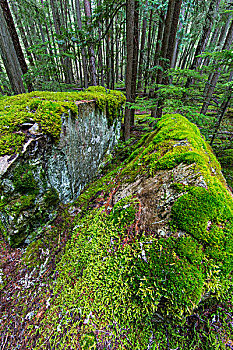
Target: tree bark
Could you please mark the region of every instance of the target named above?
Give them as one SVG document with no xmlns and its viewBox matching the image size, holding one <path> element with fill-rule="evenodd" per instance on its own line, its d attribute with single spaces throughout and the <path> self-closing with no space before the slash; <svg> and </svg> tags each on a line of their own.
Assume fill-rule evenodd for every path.
<svg viewBox="0 0 233 350">
<path fill-rule="evenodd" d="M 149 78 L 149 71 L 148 73 L 150 62 L 151 44 L 151 40 L 152 22 L 153 11 L 151 8 L 150 12 L 149 25 L 148 32 L 147 49 L 147 57 L 145 70 L 144 81 L 145 79 L 144 91 L 144 95 L 146 92 L 147 86 Z"/>
<path fill-rule="evenodd" d="M 16 52 L 13 44 L 12 39 L 8 30 L 7 24 L 5 20 L 3 11 L 0 5 L 0 21 L 1 25 L 0 38 L 0 47 L 2 59 L 13 91 L 16 94 L 25 93 L 25 90 L 22 78 L 22 71 Z"/>
<path fill-rule="evenodd" d="M 95 62 L 95 55 L 93 46 L 92 44 L 88 46 L 89 58 L 90 63 L 91 79 L 91 85 L 97 86 L 97 78 Z M 90 1 L 88 0 L 84 0 L 84 5 L 86 17 L 88 18 L 87 25 L 90 26 L 91 22 L 91 8 Z M 91 34 L 89 33 L 88 33 L 89 35 Z"/>
<path fill-rule="evenodd" d="M 127 51 L 126 74 L 126 96 L 127 102 L 132 102 L 131 90 L 132 86 L 132 78 L 133 66 L 134 44 L 134 21 L 135 1 L 133 0 L 126 0 L 126 47 Z M 127 106 L 125 110 L 124 127 L 124 136 L 126 142 L 130 137 L 130 127 L 131 115 L 130 110 Z"/>
<path fill-rule="evenodd" d="M 138 60 L 139 40 L 139 1 L 137 0 L 135 1 L 134 16 L 134 28 L 133 47 L 133 58 L 132 71 L 131 90 L 131 96 L 132 102 L 135 102 L 136 94 L 137 73 L 138 64 Z M 131 125 L 134 125 L 134 121 L 135 109 L 131 109 Z"/>
<path fill-rule="evenodd" d="M 0 0 L 0 5 L 2 9 L 5 20 L 6 21 L 8 30 L 11 37 L 20 66 L 23 74 L 26 74 L 28 71 L 27 63 L 26 62 L 22 49 L 17 32 L 15 26 L 13 18 L 8 4 L 7 0 Z M 29 91 L 32 91 L 32 85 L 28 83 L 28 87 L 27 85 Z"/>
<path fill-rule="evenodd" d="M 218 132 L 221 125 L 221 123 L 227 110 L 230 105 L 230 103 L 233 93 L 232 88 L 230 85 L 226 92 L 225 97 L 225 98 L 222 103 L 219 110 L 219 119 L 215 129 L 213 133 L 213 135 L 210 143 L 211 147 L 213 143 L 215 138 L 216 138 Z M 229 80 L 227 81 L 231 82 L 233 77 L 233 70 L 230 74 Z"/>
<path fill-rule="evenodd" d="M 208 85 L 208 89 L 206 92 L 205 100 L 202 106 L 201 112 L 199 113 L 206 114 L 212 96 L 214 91 L 220 75 L 222 71 L 221 67 L 220 69 L 219 67 L 216 72 L 212 75 Z M 230 47 L 233 41 L 233 20 L 228 31 L 227 36 L 223 45 L 222 50 L 229 50 Z"/>
<path fill-rule="evenodd" d="M 83 69 L 84 83 L 84 87 L 87 88 L 88 86 L 88 80 L 87 65 L 87 61 L 85 51 L 85 50 L 82 46 L 81 50 L 82 64 Z M 80 8 L 80 2 L 79 0 L 75 0 L 76 9 L 77 21 L 79 30 L 81 31 L 82 29 L 81 13 Z M 80 39 L 82 39 L 81 35 L 79 35 Z"/>
<path fill-rule="evenodd" d="M 142 77 L 143 65 L 145 50 L 146 35 L 147 23 L 147 12 L 148 0 L 147 0 L 145 6 L 145 8 L 143 12 L 142 28 L 141 35 L 140 54 L 138 69 L 138 82 L 137 89 L 140 89 L 142 86 Z"/>
<path fill-rule="evenodd" d="M 206 18 L 201 37 L 196 48 L 193 61 L 191 65 L 190 70 L 195 70 L 201 62 L 202 58 L 198 57 L 205 49 L 206 48 L 209 37 L 214 20 L 216 16 L 216 13 L 219 7 L 220 1 L 221 0 L 211 0 L 211 1 L 208 12 L 207 13 Z M 192 82 L 192 78 L 189 77 L 186 83 L 185 88 L 188 88 Z"/>
<path fill-rule="evenodd" d="M 167 51 L 166 58 L 168 61 L 169 66 L 170 68 L 172 64 L 172 60 L 174 53 L 176 41 L 176 35 L 178 27 L 179 17 L 181 9 L 182 1 L 183 0 L 179 0 L 175 2 L 171 27 L 169 35 L 168 46 Z M 168 85 L 168 78 L 167 76 L 165 80 Z"/>
</svg>

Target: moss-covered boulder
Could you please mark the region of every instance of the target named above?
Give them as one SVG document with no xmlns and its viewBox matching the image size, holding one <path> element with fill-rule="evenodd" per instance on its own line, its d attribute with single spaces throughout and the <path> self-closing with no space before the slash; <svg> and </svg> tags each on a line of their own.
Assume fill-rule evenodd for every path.
<svg viewBox="0 0 233 350">
<path fill-rule="evenodd" d="M 56 214 L 56 208 L 59 201 L 66 203 L 77 198 L 83 188 L 96 174 L 107 152 L 111 150 L 118 141 L 120 134 L 120 127 L 121 107 L 125 100 L 123 94 L 113 91 L 107 91 L 102 87 L 92 87 L 83 92 L 77 93 L 34 92 L 6 98 L 0 101 L 0 111 L 1 115 L 0 128 L 0 226 L 12 245 L 18 245 L 25 242 L 28 236 L 32 238 L 45 222 L 52 220 Z"/>
<path fill-rule="evenodd" d="M 68 344 L 71 349 L 99 349 L 110 348 L 125 349 L 139 349 L 156 348 L 156 337 L 155 324 L 190 315 L 197 306 L 207 298 L 220 297 L 226 293 L 232 294 L 233 246 L 233 198 L 222 175 L 220 165 L 196 126 L 180 115 L 164 115 L 158 125 L 157 130 L 141 139 L 138 144 L 131 149 L 131 155 L 119 166 L 88 187 L 73 204 L 72 209 L 76 214 L 73 224 L 73 235 L 57 268 L 51 304 L 37 331 L 37 340 L 36 349 L 46 343 L 57 349 L 62 349 Z"/>
</svg>

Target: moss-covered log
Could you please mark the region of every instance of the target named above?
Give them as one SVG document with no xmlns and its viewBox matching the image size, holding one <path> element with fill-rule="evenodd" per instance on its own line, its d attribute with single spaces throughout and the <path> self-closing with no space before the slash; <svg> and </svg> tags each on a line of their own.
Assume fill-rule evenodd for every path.
<svg viewBox="0 0 233 350">
<path fill-rule="evenodd" d="M 211 149 L 201 135 L 197 127 L 178 114 L 164 116 L 160 122 L 156 131 L 144 137 L 131 150 L 131 155 L 120 166 L 89 186 L 72 206 L 76 213 L 72 237 L 66 248 L 66 252 L 57 267 L 56 282 L 53 287 L 54 297 L 51 305 L 40 324 L 38 341 L 34 349 L 38 349 L 48 339 L 51 347 L 63 349 L 68 342 L 71 349 L 80 348 L 87 349 L 114 344 L 120 349 L 146 349 L 156 336 L 155 322 L 169 322 L 175 318 L 181 319 L 185 315 L 190 315 L 197 306 L 207 298 L 220 297 L 226 293 L 232 294 L 233 238 L 233 198 L 222 175 L 220 166 Z M 54 336 L 50 336 L 52 326 Z"/>
</svg>

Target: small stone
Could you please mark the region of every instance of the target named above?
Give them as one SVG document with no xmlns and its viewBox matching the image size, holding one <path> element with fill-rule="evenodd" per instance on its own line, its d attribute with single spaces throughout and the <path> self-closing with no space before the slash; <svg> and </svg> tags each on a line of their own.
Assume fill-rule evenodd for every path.
<svg viewBox="0 0 233 350">
<path fill-rule="evenodd" d="M 28 130 L 32 135 L 36 135 L 41 134 L 39 125 L 40 124 L 36 123 Z"/>
<path fill-rule="evenodd" d="M 158 231 L 159 236 L 164 237 L 166 236 L 166 232 L 164 230 L 160 229 Z"/>
<path fill-rule="evenodd" d="M 33 125 L 33 123 L 24 123 L 22 124 L 21 125 L 21 129 L 26 130 L 32 127 Z"/>
</svg>

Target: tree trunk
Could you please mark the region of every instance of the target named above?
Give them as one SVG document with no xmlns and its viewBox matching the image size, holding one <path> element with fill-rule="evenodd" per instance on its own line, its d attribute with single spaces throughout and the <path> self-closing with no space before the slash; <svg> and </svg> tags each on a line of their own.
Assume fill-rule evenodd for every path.
<svg viewBox="0 0 233 350">
<path fill-rule="evenodd" d="M 93 46 L 92 44 L 88 46 L 89 58 L 90 63 L 91 79 L 91 85 L 97 86 L 97 79 L 95 61 L 95 55 Z M 84 5 L 86 17 L 88 18 L 87 25 L 90 26 L 91 22 L 91 8 L 90 1 L 88 0 L 84 0 Z M 88 33 L 89 35 L 91 34 L 89 33 Z"/>
<path fill-rule="evenodd" d="M 88 81 L 87 66 L 87 62 L 86 57 L 85 50 L 82 46 L 81 50 L 82 62 L 83 69 L 84 83 L 84 87 L 87 88 L 88 86 Z M 77 21 L 79 30 L 81 31 L 82 29 L 81 13 L 80 8 L 80 2 L 79 0 L 75 0 L 76 9 Z M 81 35 L 79 35 L 79 38 L 82 39 Z"/>
<path fill-rule="evenodd" d="M 178 54 L 179 49 L 178 51 L 178 49 L 181 41 L 182 39 L 182 35 L 181 37 L 179 33 L 179 36 L 176 37 L 174 51 L 173 49 L 173 53 L 171 61 L 171 68 L 175 68 L 177 60 Z M 180 20 L 178 32 L 180 33 L 184 24 Z M 182 13 L 182 18 L 186 17 L 185 16 L 185 8 L 183 8 Z"/>
<path fill-rule="evenodd" d="M 5 20 L 6 21 L 8 30 L 11 37 L 20 66 L 23 74 L 26 74 L 28 70 L 27 64 L 23 53 L 19 39 L 15 26 L 13 19 L 7 0 L 0 0 L 0 5 L 2 9 Z M 28 90 L 32 92 L 32 85 L 28 83 Z"/>
<path fill-rule="evenodd" d="M 154 67 L 158 67 L 160 54 L 161 54 L 161 46 L 163 37 L 164 25 L 165 18 L 165 14 L 163 10 L 160 11 L 159 24 L 157 36 L 155 53 L 154 58 Z M 157 77 L 158 71 L 159 70 L 155 68 L 152 74 L 151 82 L 154 83 Z"/>
<path fill-rule="evenodd" d="M 142 30 L 141 35 L 140 54 L 138 71 L 138 83 L 137 87 L 139 90 L 142 86 L 142 77 L 143 65 L 145 50 L 146 35 L 147 21 L 147 12 L 148 0 L 147 0 L 145 5 L 145 9 L 144 9 L 143 13 Z"/>
<path fill-rule="evenodd" d="M 157 79 L 157 84 L 161 84 L 163 77 L 163 73 L 167 64 L 167 63 L 164 62 L 164 60 L 167 56 L 169 42 L 171 29 L 173 18 L 173 14 L 175 6 L 176 0 L 169 0 L 167 12 L 166 16 L 165 23 L 163 38 L 161 48 L 161 56 L 162 60 L 160 60 L 160 64 L 161 68 L 158 72 Z"/>
<path fill-rule="evenodd" d="M 111 89 L 114 89 L 115 83 L 115 74 L 114 57 L 114 31 L 113 24 L 112 22 L 111 29 L 111 75 L 110 73 L 111 79 Z"/>
<path fill-rule="evenodd" d="M 108 31 L 106 35 L 106 60 L 105 58 L 106 66 L 106 84 L 107 88 L 110 88 L 110 58 L 111 60 L 110 53 L 110 32 Z M 109 24 L 109 20 L 107 17 L 106 19 L 106 24 L 107 28 Z"/>
<path fill-rule="evenodd" d="M 133 56 L 132 74 L 131 87 L 131 96 L 132 102 L 135 102 L 136 94 L 137 73 L 138 64 L 138 60 L 139 40 L 139 26 L 138 28 L 139 22 L 139 1 L 137 0 L 135 1 L 134 16 L 134 30 L 133 47 L 134 45 Z M 131 125 L 134 125 L 134 119 L 135 109 L 131 109 Z"/>
<path fill-rule="evenodd" d="M 219 119 L 215 129 L 213 133 L 213 135 L 210 143 L 211 147 L 213 143 L 215 138 L 217 135 L 219 129 L 221 125 L 221 123 L 227 110 L 230 105 L 231 99 L 233 94 L 232 87 L 233 86 L 229 86 L 229 87 L 226 92 L 225 97 L 225 98 L 222 103 L 219 110 Z M 230 74 L 229 80 L 228 80 L 229 82 L 232 81 L 233 75 L 233 70 Z"/>
<path fill-rule="evenodd" d="M 22 78 L 22 71 L 11 37 L 7 27 L 7 23 L 6 23 L 2 9 L 1 5 L 0 7 L 0 21 L 1 25 L 0 38 L 0 47 L 2 59 L 9 79 L 12 89 L 13 90 L 15 94 L 25 93 L 25 90 Z"/>
<path fill-rule="evenodd" d="M 208 41 L 211 30 L 214 20 L 216 16 L 216 13 L 219 7 L 220 0 L 211 0 L 211 1 L 208 12 L 207 13 L 205 23 L 203 28 L 202 35 L 198 43 L 197 47 L 195 51 L 194 58 L 190 68 L 191 70 L 195 70 L 201 62 L 202 58 L 198 57 L 205 49 Z M 185 87 L 188 88 L 192 82 L 192 78 L 188 78 Z"/>
<path fill-rule="evenodd" d="M 103 58 L 102 45 L 100 42 L 98 53 L 98 62 L 100 70 L 100 83 L 103 87 L 104 85 L 104 75 L 103 62 Z M 99 21 L 98 26 L 98 33 L 99 39 L 101 42 L 102 30 L 102 21 Z M 98 0 L 98 6 L 101 6 L 101 0 Z"/>
<path fill-rule="evenodd" d="M 205 101 L 204 102 L 200 113 L 205 114 L 206 114 L 212 96 L 214 91 L 220 75 L 222 71 L 221 67 L 220 69 L 219 67 L 216 72 L 212 75 L 211 80 L 210 80 L 208 89 L 206 93 Z M 233 41 L 233 22 L 232 22 L 230 27 L 224 44 L 222 50 L 229 50 L 230 47 Z"/>
<path fill-rule="evenodd" d="M 182 2 L 182 0 L 179 0 L 175 2 L 175 4 L 173 14 L 173 15 L 169 37 L 168 46 L 167 51 L 166 58 L 168 61 L 169 67 L 171 67 L 172 63 L 172 58 L 173 58 L 176 41 L 176 35 L 178 27 L 179 18 Z M 165 80 L 168 85 L 168 78 L 165 79 Z"/>
<path fill-rule="evenodd" d="M 135 1 L 133 0 L 126 0 L 126 45 L 127 51 L 126 74 L 126 96 L 127 102 L 132 102 L 131 90 L 132 86 L 132 77 L 133 67 L 134 45 L 134 21 Z M 131 115 L 130 110 L 127 106 L 125 110 L 124 127 L 124 136 L 126 142 L 130 137 L 130 121 Z"/>
<path fill-rule="evenodd" d="M 147 48 L 147 59 L 146 63 L 144 79 L 145 80 L 144 91 L 144 95 L 146 92 L 148 82 L 149 72 L 148 73 L 150 61 L 151 45 L 151 39 L 152 21 L 153 12 L 152 8 L 150 12 L 149 25 L 148 35 Z"/>
</svg>

